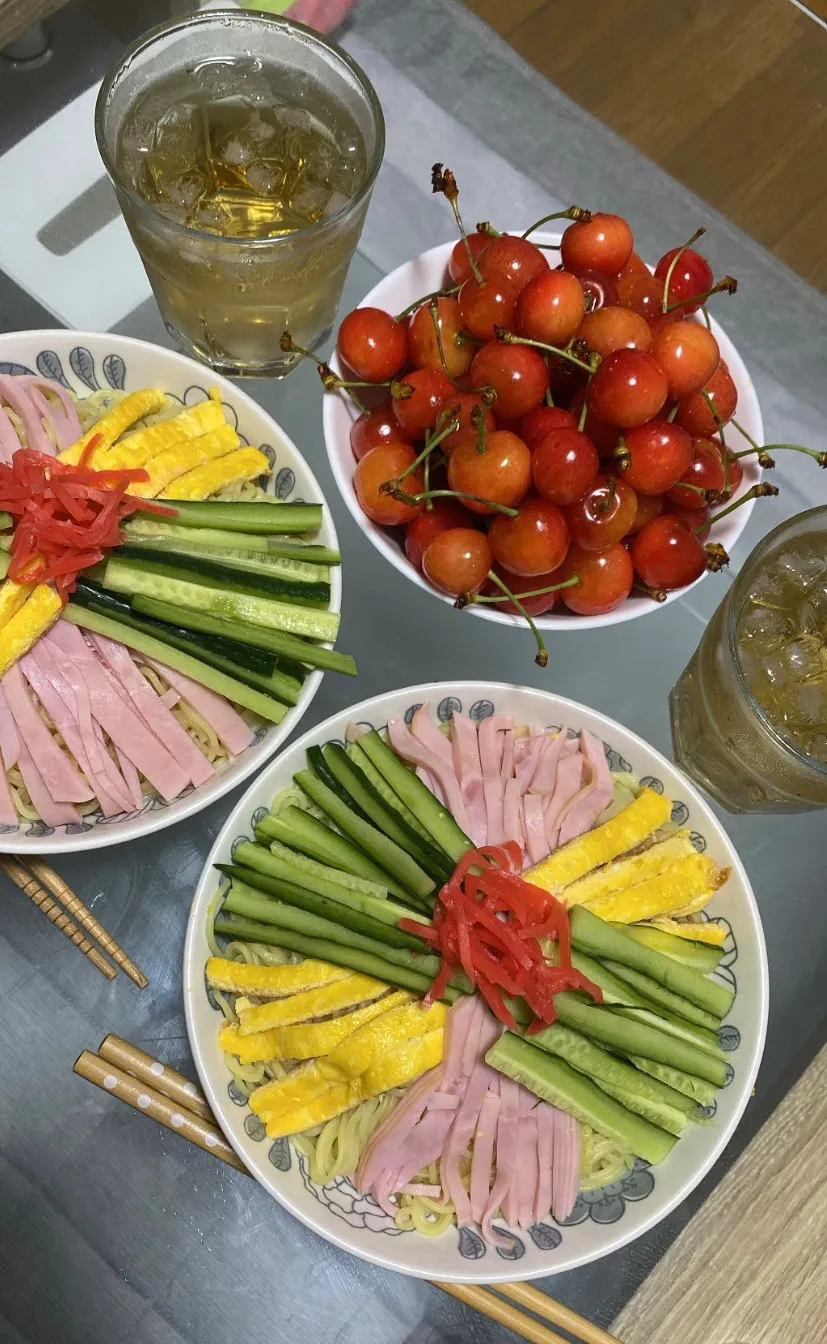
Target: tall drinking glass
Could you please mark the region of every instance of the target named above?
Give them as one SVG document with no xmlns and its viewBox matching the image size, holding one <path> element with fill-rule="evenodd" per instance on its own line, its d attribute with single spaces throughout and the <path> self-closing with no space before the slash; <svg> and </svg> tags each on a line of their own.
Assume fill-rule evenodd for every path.
<svg viewBox="0 0 827 1344">
<path fill-rule="evenodd" d="M 773 530 L 753 552 L 710 621 L 697 650 L 669 697 L 675 759 L 686 772 L 730 812 L 803 812 L 827 806 L 827 507 L 818 507 L 794 517 Z"/>
<path fill-rule="evenodd" d="M 346 53 L 302 24 L 254 12 L 212 10 L 193 14 L 157 27 L 137 41 L 103 80 L 94 116 L 99 149 L 169 332 L 186 351 L 226 374 L 282 376 L 299 357 L 280 351 L 280 336 L 288 328 L 297 344 L 315 349 L 331 331 L 347 269 L 359 238 L 384 149 L 384 118 L 367 77 Z"/>
</svg>

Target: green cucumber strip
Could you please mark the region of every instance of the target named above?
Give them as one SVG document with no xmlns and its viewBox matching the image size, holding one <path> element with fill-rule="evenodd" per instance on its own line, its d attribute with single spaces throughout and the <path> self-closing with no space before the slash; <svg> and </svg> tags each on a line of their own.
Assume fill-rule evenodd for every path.
<svg viewBox="0 0 827 1344">
<path fill-rule="evenodd" d="M 4 531 L 12 527 L 14 522 L 13 516 L 9 513 L 5 511 L 0 511 L 0 530 Z"/>
<path fill-rule="evenodd" d="M 305 871 L 310 878 L 325 879 L 345 888 L 387 903 L 388 889 L 384 886 L 342 870 L 326 865 L 298 852 L 276 839 L 271 839 L 267 831 L 256 825 L 257 839 L 277 858 Z M 405 908 L 400 911 L 400 917 L 409 912 Z"/>
<path fill-rule="evenodd" d="M 370 822 L 370 818 L 354 800 L 335 775 L 331 772 L 321 746 L 315 745 L 307 748 L 307 761 L 308 767 L 318 779 L 348 807 L 365 821 Z"/>
<path fill-rule="evenodd" d="M 176 511 L 174 515 L 170 514 L 168 521 L 184 527 L 197 528 L 216 528 L 221 530 L 257 534 L 299 535 L 318 531 L 322 523 L 322 505 L 285 503 L 267 500 L 251 501 L 187 501 L 163 500 L 158 502 Z"/>
<path fill-rule="evenodd" d="M 193 553 L 164 550 L 160 551 L 137 545 L 121 545 L 112 553 L 116 560 L 139 565 L 148 572 L 169 578 L 178 578 L 236 592 L 315 607 L 328 607 L 331 595 L 330 584 L 321 582 L 286 581 L 264 569 L 231 565 Z"/>
<path fill-rule="evenodd" d="M 189 655 L 107 616 L 77 606 L 71 602 L 63 609 L 62 618 L 77 626 L 121 642 L 128 647 L 155 659 L 182 673 L 235 703 L 275 723 L 281 723 L 287 712 L 286 705 Z"/>
<path fill-rule="evenodd" d="M 276 555 L 284 559 L 291 559 L 322 566 L 339 566 L 341 562 L 341 555 L 338 550 L 320 544 L 286 540 L 272 536 L 267 538 L 267 550 L 272 555 Z"/>
<path fill-rule="evenodd" d="M 526 1087 L 539 1097 L 563 1110 L 646 1161 L 656 1165 L 667 1157 L 676 1141 L 672 1135 L 632 1112 L 609 1096 L 592 1080 L 576 1070 L 563 1060 L 550 1055 L 507 1031 L 486 1054 L 486 1063 Z"/>
<path fill-rule="evenodd" d="M 253 869 L 266 877 L 306 889 L 318 896 L 339 904 L 349 906 L 395 930 L 399 920 L 413 914 L 408 908 L 390 901 L 386 896 L 378 897 L 344 886 L 333 880 L 308 871 L 293 862 L 284 860 L 269 849 L 249 841 L 237 846 L 234 855 L 234 862 Z M 422 940 L 410 934 L 398 931 L 397 945 L 423 948 Z"/>
<path fill-rule="evenodd" d="M 456 863 L 474 844 L 459 827 L 451 814 L 434 796 L 423 782 L 400 760 L 374 729 L 358 737 L 359 745 L 367 754 L 375 766 L 408 807 L 415 812 L 437 845 Z"/>
<path fill-rule="evenodd" d="M 211 588 L 200 583 L 165 577 L 148 571 L 140 565 L 111 558 L 106 565 L 104 584 L 107 588 L 131 596 L 143 596 L 204 612 L 233 621 L 239 621 L 331 643 L 337 636 L 340 620 L 338 614 L 315 608 L 296 605 L 218 588 Z"/>
<path fill-rule="evenodd" d="M 281 539 L 277 536 L 261 536 L 209 528 L 195 529 L 156 519 L 139 512 L 124 523 L 124 531 L 132 540 L 145 539 L 183 541 L 216 549 L 226 548 L 271 555 L 324 567 L 341 564 L 340 552 L 322 545 Z"/>
<path fill-rule="evenodd" d="M 612 927 L 618 929 L 634 940 L 677 961 L 694 968 L 703 974 L 713 973 L 724 955 L 723 948 L 697 941 L 692 941 L 674 935 L 657 928 L 645 925 L 625 925 L 612 923 Z"/>
<path fill-rule="evenodd" d="M 266 836 L 319 861 L 385 887 L 389 893 L 404 901 L 408 899 L 407 888 L 343 836 L 299 807 L 287 806 L 276 817 L 266 816 L 257 824 Z"/>
<path fill-rule="evenodd" d="M 447 881 L 453 871 L 450 861 L 428 841 L 424 841 L 401 817 L 394 809 L 388 807 L 381 796 L 338 744 L 328 742 L 321 751 L 328 769 L 359 811 L 385 834 L 414 858 L 430 876 L 440 883 Z"/>
<path fill-rule="evenodd" d="M 184 539 L 128 536 L 127 541 L 130 554 L 137 552 L 145 554 L 175 554 L 211 560 L 227 567 L 255 574 L 268 575 L 288 583 L 329 584 L 330 578 L 329 568 L 291 559 L 285 559 L 264 551 L 210 545 L 200 541 L 201 533 L 191 529 Z M 122 546 L 116 553 L 123 554 Z M 266 541 L 263 537 L 255 540 Z"/>
<path fill-rule="evenodd" d="M 431 835 L 411 810 L 391 787 L 381 773 L 376 768 L 370 758 L 357 741 L 349 742 L 346 748 L 347 755 L 362 772 L 387 805 L 394 810 L 425 840 L 433 844 Z"/>
<path fill-rule="evenodd" d="M 352 841 L 367 852 L 379 865 L 387 870 L 408 888 L 411 894 L 421 901 L 426 900 L 434 892 L 436 884 L 408 854 L 375 827 L 361 818 L 349 807 L 310 770 L 306 769 L 295 774 L 295 781 L 317 806 L 323 809 L 339 829 Z"/>
<path fill-rule="evenodd" d="M 131 599 L 130 605 L 137 611 L 178 626 L 234 640 L 272 653 L 289 661 L 353 676 L 357 675 L 356 663 L 352 656 L 311 643 L 301 637 L 277 630 L 211 615 L 204 611 L 194 611 L 171 603 L 137 595 Z"/>
<path fill-rule="evenodd" d="M 635 1010 L 614 1011 L 583 1002 L 569 991 L 554 996 L 554 1006 L 560 1021 L 607 1046 L 628 1056 L 641 1055 L 702 1078 L 720 1088 L 724 1086 L 727 1076 L 725 1063 L 661 1030 L 626 1014 Z"/>
<path fill-rule="evenodd" d="M 604 964 L 608 970 L 640 992 L 654 1004 L 662 1007 L 715 1033 L 722 1023 L 715 1015 L 697 1007 L 687 999 L 665 988 L 652 978 L 618 962 L 607 960 Z"/>
<path fill-rule="evenodd" d="M 708 979 L 697 971 L 640 943 L 612 925 L 592 913 L 585 906 L 577 905 L 571 912 L 571 934 L 573 945 L 601 960 L 611 959 L 651 977 L 665 988 L 689 1000 L 700 1008 L 722 1020 L 730 1009 L 734 998 L 734 992 L 721 984 Z"/>
<path fill-rule="evenodd" d="M 654 1105 L 662 1105 L 668 1109 L 676 1109 L 688 1114 L 695 1109 L 693 1101 L 674 1089 L 640 1071 L 624 1059 L 610 1053 L 582 1034 L 556 1022 L 543 1031 L 531 1037 L 530 1043 L 562 1059 L 603 1086 L 611 1085 Z M 623 1102 L 633 1110 L 628 1101 Z"/>
<path fill-rule="evenodd" d="M 725 1060 L 726 1055 L 720 1045 L 717 1032 L 713 1032 L 695 1023 L 691 1023 L 661 1006 L 650 1004 L 651 1013 L 643 1014 L 638 1009 L 623 1007 L 616 1010 L 621 1015 L 645 1020 L 671 1035 L 676 1036 L 715 1058 L 719 1060 Z M 650 1022 L 650 1015 L 657 1020 Z"/>
<path fill-rule="evenodd" d="M 636 1093 L 627 1091 L 608 1082 L 598 1084 L 603 1091 L 635 1113 L 666 1130 L 677 1137 L 681 1136 L 690 1124 L 690 1117 L 681 1109 L 650 1101 Z"/>
<path fill-rule="evenodd" d="M 638 1070 L 662 1082 L 672 1089 L 684 1095 L 700 1106 L 709 1106 L 715 1101 L 717 1089 L 705 1081 L 679 1070 L 660 1063 L 637 1056 L 631 1056 L 632 1061 Z"/>
</svg>

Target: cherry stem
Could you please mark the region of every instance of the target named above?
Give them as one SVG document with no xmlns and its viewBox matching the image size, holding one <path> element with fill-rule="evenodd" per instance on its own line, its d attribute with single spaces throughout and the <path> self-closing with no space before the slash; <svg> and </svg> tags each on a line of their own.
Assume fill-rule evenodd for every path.
<svg viewBox="0 0 827 1344">
<path fill-rule="evenodd" d="M 801 445 L 786 443 L 773 443 L 760 447 L 751 438 L 735 421 L 731 422 L 737 427 L 754 446 L 749 449 L 732 454 L 736 458 L 741 458 L 752 455 L 754 452 L 767 453 L 778 451 L 795 451 L 810 456 L 823 468 L 827 468 L 827 452 L 823 452 Z"/>
<path fill-rule="evenodd" d="M 568 219 L 573 221 L 586 223 L 591 221 L 592 214 L 589 210 L 573 205 L 565 209 L 547 214 L 536 221 L 520 236 L 526 240 L 530 235 L 544 224 L 556 219 Z M 554 246 L 559 247 L 559 244 Z"/>
<path fill-rule="evenodd" d="M 496 238 L 503 236 L 503 232 L 498 230 L 488 221 L 483 221 L 476 224 L 476 231 L 489 237 Z"/>
<path fill-rule="evenodd" d="M 711 516 L 693 530 L 696 534 L 704 531 L 750 500 L 765 497 L 777 496 L 780 488 L 768 482 L 761 482 L 753 486 L 738 499 L 729 504 L 717 513 Z"/>
<path fill-rule="evenodd" d="M 522 599 L 531 598 L 548 594 L 579 585 L 582 581 L 580 575 L 574 574 L 568 579 L 557 584 L 535 590 L 523 592 L 518 596 Z M 470 601 L 491 604 L 505 603 L 512 598 L 504 595 L 497 596 L 491 595 L 475 595 Z"/>
<path fill-rule="evenodd" d="M 488 443 L 488 432 L 483 412 L 479 406 L 474 406 L 471 411 L 470 418 L 471 425 L 477 430 L 477 441 L 475 446 L 475 450 L 478 454 L 482 454 L 487 451 Z"/>
<path fill-rule="evenodd" d="M 427 294 L 417 299 L 396 315 L 396 320 L 401 321 L 411 313 L 431 300 L 441 297 L 452 297 L 459 293 L 461 286 L 455 286 L 451 288 L 444 288 Z"/>
<path fill-rule="evenodd" d="M 706 300 L 715 294 L 725 292 L 733 295 L 737 290 L 737 280 L 731 276 L 725 276 L 709 289 L 702 293 L 687 297 L 664 308 L 663 312 L 667 314 L 688 304 L 698 304 L 702 306 Z"/>
<path fill-rule="evenodd" d="M 482 278 L 476 263 L 467 235 L 458 204 L 459 191 L 454 174 L 450 169 L 444 169 L 442 163 L 435 163 L 432 168 L 432 192 L 436 194 L 443 194 L 450 204 L 466 250 L 471 271 L 478 283 L 482 285 Z"/>
<path fill-rule="evenodd" d="M 426 493 L 430 491 L 430 479 L 431 457 L 429 453 L 425 457 L 423 465 L 423 486 Z M 426 512 L 432 512 L 434 507 L 432 498 L 428 498 L 425 502 L 425 508 Z"/>
<path fill-rule="evenodd" d="M 548 653 L 540 633 L 533 619 L 521 602 L 509 589 L 493 569 L 488 577 L 506 596 L 515 606 L 528 624 L 535 638 L 538 650 L 534 661 L 541 667 L 546 667 L 548 663 Z"/>
<path fill-rule="evenodd" d="M 701 309 L 703 313 L 707 328 L 711 333 L 711 319 L 706 305 L 705 303 L 701 305 Z"/>
<path fill-rule="evenodd" d="M 392 494 L 406 478 L 428 459 L 434 450 L 449 433 L 459 428 L 459 421 L 452 418 L 447 423 L 443 423 L 432 436 L 426 433 L 425 446 L 418 456 L 397 476 L 391 480 L 383 483 L 381 487 L 382 492 Z"/>
<path fill-rule="evenodd" d="M 555 404 L 551 388 L 549 385 L 546 390 L 544 400 L 546 407 L 554 408 Z"/>
<path fill-rule="evenodd" d="M 617 482 L 615 476 L 609 475 L 606 478 L 607 492 L 605 496 L 597 499 L 594 504 L 594 512 L 601 515 L 609 512 L 615 504 L 617 495 Z"/>
<path fill-rule="evenodd" d="M 428 305 L 432 322 L 442 370 L 450 383 L 457 391 L 462 391 L 459 385 L 449 372 L 445 356 L 439 315 L 438 298 L 432 297 Z"/>
<path fill-rule="evenodd" d="M 705 546 L 707 568 L 710 572 L 717 573 L 724 567 L 729 565 L 730 561 L 730 557 L 724 548 L 720 543 L 710 543 Z"/>
<path fill-rule="evenodd" d="M 438 489 L 411 495 L 403 491 L 393 488 L 385 492 L 401 502 L 413 505 L 430 499 L 442 497 L 462 499 L 481 504 L 492 510 L 513 518 L 518 516 L 518 510 L 466 492 L 447 489 Z M 384 484 L 393 484 L 391 481 Z"/>
<path fill-rule="evenodd" d="M 624 437 L 621 432 L 618 437 L 618 443 L 612 455 L 617 459 L 620 470 L 627 471 L 630 464 L 630 453 Z"/>
<path fill-rule="evenodd" d="M 667 597 L 666 591 L 662 589 L 650 587 L 641 582 L 634 583 L 634 590 L 640 592 L 654 601 L 660 603 L 665 602 Z"/>
<path fill-rule="evenodd" d="M 672 423 L 675 419 L 678 413 L 680 407 L 680 403 L 676 402 L 669 412 L 667 416 L 667 422 Z"/>
<path fill-rule="evenodd" d="M 683 253 L 705 233 L 706 229 L 702 226 L 694 232 L 692 236 L 678 249 L 670 262 L 664 278 L 664 284 L 662 298 L 662 311 L 665 315 L 669 310 L 668 305 L 669 286 L 676 266 Z"/>
<path fill-rule="evenodd" d="M 729 454 L 724 435 L 724 424 L 712 397 L 704 387 L 701 391 L 710 412 L 715 422 L 722 449 L 722 463 L 724 471 L 724 479 L 723 494 L 726 498 L 731 494 L 730 485 L 730 471 Z"/>
<path fill-rule="evenodd" d="M 494 332 L 497 340 L 506 344 L 521 344 L 531 346 L 554 354 L 574 364 L 589 374 L 593 374 L 600 361 L 600 357 L 593 351 L 591 358 L 595 363 L 587 363 L 565 349 L 535 340 L 517 335 L 500 326 L 494 325 Z"/>
<path fill-rule="evenodd" d="M 355 404 L 363 414 L 368 414 L 368 409 L 362 400 L 352 389 L 356 387 L 387 386 L 387 384 L 373 384 L 366 382 L 350 382 L 340 379 L 327 364 L 312 352 L 296 344 L 289 332 L 285 330 L 282 334 L 279 344 L 282 351 L 286 353 L 295 353 L 315 363 L 325 391 L 343 390 L 347 392 Z"/>
<path fill-rule="evenodd" d="M 584 429 L 588 412 L 588 401 L 587 399 L 588 387 L 587 383 L 586 391 L 580 413 L 577 426 L 578 432 L 584 432 Z M 590 375 L 589 381 L 590 383 L 592 375 Z"/>
</svg>

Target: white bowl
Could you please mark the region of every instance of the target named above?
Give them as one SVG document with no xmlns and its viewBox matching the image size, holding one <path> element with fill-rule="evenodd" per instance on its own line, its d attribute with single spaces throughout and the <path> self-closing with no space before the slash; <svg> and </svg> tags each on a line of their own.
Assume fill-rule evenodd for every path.
<svg viewBox="0 0 827 1344">
<path fill-rule="evenodd" d="M 648 1231 L 686 1198 L 718 1159 L 732 1135 L 749 1100 L 763 1050 L 768 1006 L 768 973 L 763 931 L 749 880 L 730 841 L 707 804 L 686 778 L 645 741 L 605 716 L 557 695 L 509 685 L 469 681 L 427 684 L 378 695 L 332 717 L 290 746 L 253 784 L 227 820 L 210 853 L 193 900 L 184 948 L 184 1004 L 190 1043 L 201 1083 L 224 1133 L 253 1176 L 291 1213 L 335 1245 L 384 1267 L 423 1278 L 484 1283 L 539 1277 L 575 1268 L 614 1251 Z M 220 885 L 213 864 L 230 862 L 235 841 L 252 837 L 254 823 L 305 762 L 306 747 L 342 738 L 351 719 L 381 728 L 392 716 L 410 716 L 418 703 L 429 703 L 442 720 L 461 710 L 480 720 L 492 713 L 512 715 L 517 723 L 532 721 L 589 729 L 604 741 L 611 769 L 631 770 L 673 800 L 674 819 L 691 828 L 695 842 L 719 864 L 732 868 L 731 876 L 710 904 L 710 914 L 727 920 L 731 930 L 719 975 L 738 991 L 720 1039 L 733 1058 L 731 1083 L 719 1094 L 716 1113 L 708 1126 L 691 1126 L 665 1162 L 650 1172 L 642 1162 L 622 1182 L 580 1199 L 567 1226 L 547 1220 L 527 1233 L 510 1233 L 513 1245 L 506 1254 L 487 1246 L 475 1232 L 453 1228 L 436 1238 L 398 1232 L 392 1220 L 342 1178 L 324 1189 L 311 1184 L 305 1162 L 286 1139 L 271 1142 L 235 1087 L 218 1042 L 222 1014 L 210 1001 L 205 982 L 207 907 Z"/>
<path fill-rule="evenodd" d="M 59 381 L 80 396 L 106 388 L 133 390 L 156 385 L 188 406 L 206 398 L 208 387 L 219 386 L 225 412 L 244 441 L 261 447 L 273 466 L 269 487 L 279 498 L 325 503 L 321 488 L 297 448 L 264 409 L 230 381 L 180 353 L 120 335 L 49 329 L 0 334 L 0 374 L 36 372 Z M 323 673 L 313 670 L 304 682 L 297 705 L 290 709 L 281 723 L 260 728 L 254 743 L 205 785 L 191 789 L 169 804 L 154 796 L 139 811 L 106 819 L 96 813 L 82 822 L 52 828 L 41 822 L 24 822 L 18 827 L 0 827 L 0 853 L 55 853 L 108 846 L 155 832 L 193 815 L 240 784 L 264 764 L 295 729 L 316 694 Z M 325 505 L 319 542 L 338 550 L 337 536 L 330 511 Z M 341 611 L 341 572 L 334 566 L 331 577 L 331 610 Z"/>
<path fill-rule="evenodd" d="M 370 521 L 360 508 L 352 482 L 356 464 L 350 444 L 350 429 L 359 411 L 345 393 L 327 393 L 324 398 L 323 413 L 324 436 L 331 468 L 342 497 L 358 526 L 387 561 L 416 585 L 452 606 L 454 599 L 438 591 L 406 557 L 402 543 L 404 536 L 402 529 L 383 528 Z M 391 272 L 366 295 L 359 306 L 374 306 L 395 314 L 443 284 L 453 243 L 437 246 Z M 573 631 L 619 624 L 650 614 L 679 599 L 706 577 L 705 573 L 694 584 L 668 593 L 664 604 L 633 593 L 611 613 L 597 616 L 578 616 L 559 604 L 552 612 L 533 618 L 540 629 Z M 739 353 L 720 325 L 712 318 L 711 327 L 738 391 L 737 418 L 747 432 L 760 444 L 764 443 L 762 419 L 753 383 Z M 710 540 L 721 543 L 728 552 L 735 545 L 750 517 L 754 502 L 750 501 L 711 529 Z M 489 604 L 474 604 L 468 608 L 474 615 L 507 626 L 524 628 L 523 618 L 496 610 Z M 736 499 L 760 479 L 761 473 L 754 458 L 744 461 L 744 477 Z M 732 425 L 725 430 L 729 449 L 748 448 L 748 443 Z M 558 244 L 562 234 L 537 232 L 536 240 L 543 243 Z M 336 373 L 344 373 L 336 355 L 330 363 Z"/>
</svg>

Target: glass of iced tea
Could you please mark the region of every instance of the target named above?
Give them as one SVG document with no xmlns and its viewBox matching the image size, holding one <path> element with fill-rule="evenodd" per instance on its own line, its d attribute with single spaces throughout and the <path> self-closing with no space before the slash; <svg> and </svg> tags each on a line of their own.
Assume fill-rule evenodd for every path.
<svg viewBox="0 0 827 1344">
<path fill-rule="evenodd" d="M 384 124 L 380 105 L 366 76 L 344 51 L 301 24 L 256 12 L 207 10 L 161 25 L 137 41 L 105 78 L 97 102 L 95 122 L 99 148 L 168 330 L 184 350 L 227 374 L 280 376 L 289 371 L 298 357 L 280 351 L 279 338 L 288 328 L 299 345 L 316 348 L 331 331 L 347 269 L 357 244 L 384 149 Z"/>
<path fill-rule="evenodd" d="M 669 696 L 675 758 L 682 768 L 730 812 L 803 812 L 827 806 L 827 507 L 818 507 L 794 517 L 773 530 L 752 553 L 708 625 L 698 649 Z"/>
</svg>

